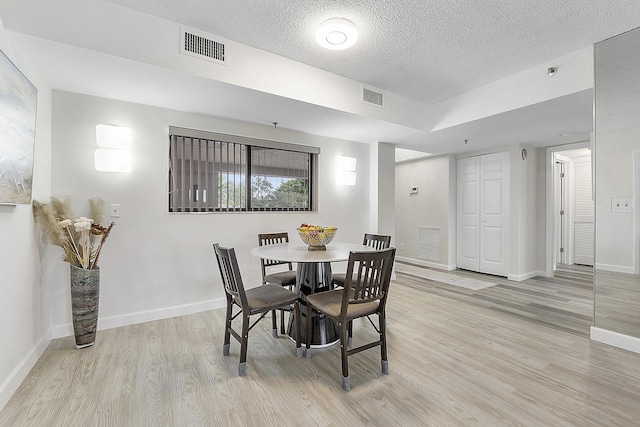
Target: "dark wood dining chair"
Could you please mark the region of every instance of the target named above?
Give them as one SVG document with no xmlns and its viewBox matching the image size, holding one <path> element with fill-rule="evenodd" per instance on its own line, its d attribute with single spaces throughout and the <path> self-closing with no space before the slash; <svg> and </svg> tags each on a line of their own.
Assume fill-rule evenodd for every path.
<svg viewBox="0 0 640 427">
<path fill-rule="evenodd" d="M 388 369 L 385 309 L 395 255 L 395 247 L 373 252 L 351 252 L 348 262 L 345 286 L 341 289 L 318 293 L 307 296 L 307 337 L 311 332 L 309 318 L 322 314 L 335 321 L 339 329 L 340 344 L 342 361 L 342 384 L 345 391 L 350 391 L 350 379 L 348 365 L 348 356 L 380 345 L 382 374 L 388 374 Z M 355 319 L 368 316 L 378 314 L 378 327 L 371 321 L 379 336 L 378 340 L 364 344 L 354 348 L 348 348 L 348 326 Z M 307 359 L 311 357 L 311 348 L 307 339 L 306 348 Z"/>
<path fill-rule="evenodd" d="M 240 344 L 240 354 L 238 376 L 246 375 L 246 362 L 249 331 L 268 313 L 274 309 L 293 306 L 295 314 L 296 346 L 296 356 L 301 358 L 302 352 L 300 334 L 300 322 L 298 294 L 277 285 L 268 284 L 245 290 L 237 260 L 234 248 L 223 248 L 216 242 L 213 246 L 223 283 L 227 300 L 223 352 L 226 357 L 230 351 L 230 337 L 233 336 Z M 242 324 L 240 334 L 232 328 L 232 321 L 241 314 Z M 250 317 L 255 314 L 261 315 L 250 327 Z M 233 311 L 234 305 L 241 309 L 234 316 Z"/>
<path fill-rule="evenodd" d="M 261 258 L 262 284 L 268 283 L 288 288 L 292 291 L 296 284 L 296 273 L 291 262 L 275 260 L 269 260 Z M 259 246 L 262 246 L 289 242 L 288 232 L 280 232 L 278 233 L 262 233 L 258 234 L 258 240 Z M 285 310 L 280 310 L 281 314 L 281 333 L 285 335 Z M 276 311 L 272 311 L 272 322 L 275 337 L 277 334 Z M 285 270 L 275 272 L 267 274 L 268 269 L 279 266 L 286 266 Z"/>
<path fill-rule="evenodd" d="M 381 250 L 389 248 L 391 240 L 391 236 L 373 234 L 365 233 L 363 240 L 363 244 L 371 247 L 377 250 Z M 333 275 L 332 282 L 334 286 L 344 287 L 346 273 L 338 273 Z"/>
<path fill-rule="evenodd" d="M 369 246 L 377 250 L 381 250 L 389 248 L 391 240 L 391 236 L 366 233 L 363 239 L 363 245 Z M 345 281 L 346 273 L 338 273 L 333 275 L 332 280 L 332 284 L 334 287 L 344 287 Z M 348 338 L 348 343 L 351 344 L 352 334 L 352 326 L 350 323 L 349 327 Z"/>
</svg>

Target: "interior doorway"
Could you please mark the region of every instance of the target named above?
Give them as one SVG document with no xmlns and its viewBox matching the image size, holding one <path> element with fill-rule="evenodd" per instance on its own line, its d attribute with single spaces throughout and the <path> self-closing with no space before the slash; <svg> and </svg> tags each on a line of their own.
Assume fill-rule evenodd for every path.
<svg viewBox="0 0 640 427">
<path fill-rule="evenodd" d="M 594 215 L 591 152 L 588 143 L 583 143 L 549 149 L 551 165 L 550 172 L 550 190 L 552 194 L 551 214 L 546 217 L 552 222 L 551 233 L 548 232 L 547 275 L 552 277 L 557 265 L 578 265 L 593 266 L 594 252 Z"/>
</svg>

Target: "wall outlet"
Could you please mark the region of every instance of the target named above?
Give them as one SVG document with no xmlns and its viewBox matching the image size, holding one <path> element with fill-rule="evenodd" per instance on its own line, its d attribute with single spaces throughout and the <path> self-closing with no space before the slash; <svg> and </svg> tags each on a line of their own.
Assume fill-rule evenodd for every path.
<svg viewBox="0 0 640 427">
<path fill-rule="evenodd" d="M 410 194 L 417 194 L 418 192 L 418 188 L 416 185 L 415 187 L 411 187 L 410 190 Z"/>
<path fill-rule="evenodd" d="M 405 246 L 404 243 L 400 243 L 399 246 L 399 250 L 403 251 L 405 250 Z"/>
<path fill-rule="evenodd" d="M 112 218 L 116 218 L 120 217 L 120 204 L 111 204 L 110 207 L 110 215 Z"/>
</svg>

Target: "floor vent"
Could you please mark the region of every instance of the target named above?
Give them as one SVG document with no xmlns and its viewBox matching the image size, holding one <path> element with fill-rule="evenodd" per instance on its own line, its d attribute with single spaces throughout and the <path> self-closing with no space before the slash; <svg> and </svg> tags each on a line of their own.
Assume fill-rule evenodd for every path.
<svg viewBox="0 0 640 427">
<path fill-rule="evenodd" d="M 418 227 L 417 232 L 417 258 L 422 260 L 433 261 L 440 261 L 441 256 L 442 238 L 442 230 L 438 227 Z"/>
<path fill-rule="evenodd" d="M 187 30 L 181 29 L 180 52 L 189 55 L 219 63 L 226 64 L 226 48 L 225 44 L 211 39 L 210 36 L 203 34 L 199 34 L 192 30 Z"/>
<path fill-rule="evenodd" d="M 363 98 L 363 102 L 380 107 L 383 107 L 383 94 L 381 93 L 365 87 L 363 87 L 363 93 L 362 91 Z"/>
</svg>

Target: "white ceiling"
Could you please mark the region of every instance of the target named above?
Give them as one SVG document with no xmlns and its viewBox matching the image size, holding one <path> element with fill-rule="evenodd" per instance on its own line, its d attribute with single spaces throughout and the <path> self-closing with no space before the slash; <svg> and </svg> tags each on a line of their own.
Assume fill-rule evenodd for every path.
<svg viewBox="0 0 640 427">
<path fill-rule="evenodd" d="M 640 6 L 638 1 L 612 0 L 591 0 L 569 1 L 547 0 L 526 1 L 522 0 L 361 0 L 357 1 L 315 0 L 300 1 L 268 0 L 108 0 L 113 2 L 214 34 L 386 90 L 429 103 L 434 103 L 583 48 L 640 25 Z M 315 41 L 315 31 L 321 22 L 333 17 L 346 18 L 355 24 L 360 33 L 357 45 L 346 51 L 330 51 L 320 48 Z"/>
<path fill-rule="evenodd" d="M 640 25 L 640 4 L 637 0 L 525 1 L 501 0 L 408 0 L 393 2 L 382 0 L 362 0 L 355 2 L 328 0 L 285 1 L 281 0 L 107 0 L 254 47 L 355 80 L 385 91 L 393 92 L 431 104 L 586 47 Z M 60 6 L 45 0 L 5 0 L 3 24 L 16 34 L 16 42 L 54 88 L 260 123 L 277 120 L 284 128 L 360 142 L 383 141 L 436 154 L 455 153 L 516 142 L 544 146 L 587 140 L 592 129 L 592 92 L 586 91 L 435 132 L 426 132 L 317 106 L 196 77 L 142 63 L 46 40 L 47 29 L 42 27 L 42 19 L 30 19 L 37 13 L 47 16 L 52 33 L 67 32 L 70 36 L 82 38 L 81 26 L 60 28 L 55 15 L 65 13 Z M 314 32 L 320 22 L 332 17 L 350 19 L 359 29 L 359 42 L 347 51 L 329 51 L 316 46 Z M 229 93 L 227 97 L 203 97 L 208 91 Z M 227 104 L 211 103 L 212 98 L 230 100 Z M 572 133 L 570 137 L 559 137 L 564 133 Z"/>
</svg>

